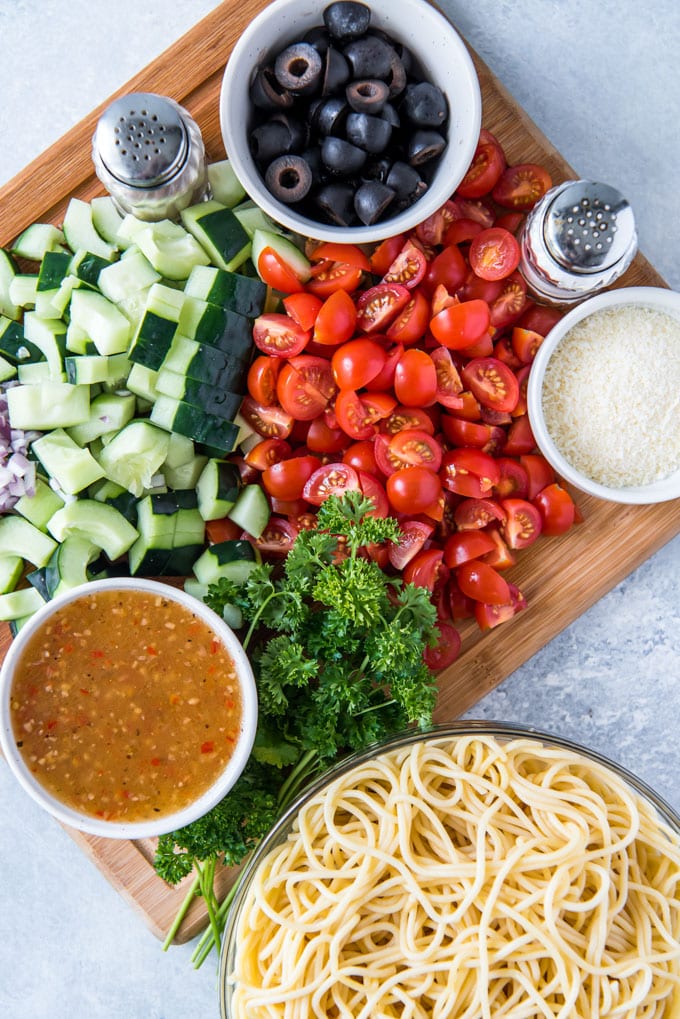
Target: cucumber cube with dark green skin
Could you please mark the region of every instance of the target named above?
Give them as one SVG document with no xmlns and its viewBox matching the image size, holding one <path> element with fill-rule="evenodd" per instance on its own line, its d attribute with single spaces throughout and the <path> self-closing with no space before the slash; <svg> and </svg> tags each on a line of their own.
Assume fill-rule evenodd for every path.
<svg viewBox="0 0 680 1019">
<path fill-rule="evenodd" d="M 45 601 L 49 601 L 52 596 L 49 592 L 47 581 L 47 567 L 41 567 L 26 574 L 26 579 L 41 595 Z"/>
<path fill-rule="evenodd" d="M 238 268 L 248 256 L 251 246 L 250 238 L 232 210 L 213 200 L 209 200 L 186 208 L 180 214 L 183 225 L 190 232 L 206 251 L 214 265 L 226 271 L 232 271 Z"/>
<path fill-rule="evenodd" d="M 0 315 L 0 355 L 12 363 L 16 364 L 37 362 L 45 359 L 42 351 L 33 343 L 25 338 L 22 324 Z"/>
<path fill-rule="evenodd" d="M 158 375 L 157 388 L 158 392 L 169 397 L 182 400 L 207 412 L 231 421 L 239 410 L 242 402 L 245 389 L 246 373 L 244 372 L 241 378 L 236 380 L 240 384 L 241 392 L 233 392 L 208 382 L 203 382 L 162 370 Z"/>
<path fill-rule="evenodd" d="M 246 358 L 251 355 L 253 346 L 252 335 L 252 321 L 244 316 L 193 297 L 187 297 L 179 316 L 178 330 L 180 334 L 201 343 L 210 345 L 224 352 L 240 358 Z"/>
<path fill-rule="evenodd" d="M 195 380 L 232 390 L 242 388 L 244 373 L 247 375 L 249 360 L 223 352 L 214 347 L 194 341 L 182 336 L 177 336 L 163 362 L 163 368 Z"/>
<path fill-rule="evenodd" d="M 259 278 L 249 277 L 239 273 L 230 272 L 210 266 L 197 266 L 192 271 L 185 287 L 185 294 L 238 313 L 246 317 L 254 318 L 263 312 L 267 294 L 267 287 Z"/>
<path fill-rule="evenodd" d="M 198 507 L 202 516 L 206 520 L 222 519 L 229 512 L 235 503 L 241 489 L 241 483 L 240 474 L 236 465 L 230 462 L 215 458 L 211 458 L 205 466 L 196 485 L 196 492 L 198 499 Z"/>
<path fill-rule="evenodd" d="M 79 251 L 72 257 L 69 272 L 80 280 L 94 287 L 98 286 L 99 275 L 102 270 L 113 264 L 112 262 L 98 255 L 85 251 Z"/>
<path fill-rule="evenodd" d="M 163 575 L 168 576 L 185 577 L 191 574 L 195 562 L 203 552 L 204 547 L 203 543 L 177 546 L 172 549 L 167 563 Z"/>
<path fill-rule="evenodd" d="M 224 453 L 233 451 L 240 432 L 239 426 L 228 420 L 208 413 L 183 401 L 160 396 L 152 407 L 150 420 L 155 424 L 169 431 L 174 431 L 191 438 L 196 442 L 212 447 Z"/>
<path fill-rule="evenodd" d="M 161 316 L 147 309 L 144 314 L 132 343 L 129 354 L 130 360 L 153 370 L 158 370 L 170 349 L 173 340 L 178 329 L 177 323 Z"/>
<path fill-rule="evenodd" d="M 69 273 L 72 257 L 68 252 L 52 251 L 46 251 L 42 259 L 38 275 L 37 288 L 38 292 L 48 291 L 57 289 L 63 280 Z"/>
</svg>

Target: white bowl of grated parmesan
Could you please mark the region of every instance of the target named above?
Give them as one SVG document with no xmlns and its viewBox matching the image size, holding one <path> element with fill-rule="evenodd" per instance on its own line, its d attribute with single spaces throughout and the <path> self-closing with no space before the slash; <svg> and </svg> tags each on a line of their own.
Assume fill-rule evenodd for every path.
<svg viewBox="0 0 680 1019">
<path fill-rule="evenodd" d="M 680 497 L 680 293 L 663 288 L 633 287 L 613 290 L 590 298 L 566 314 L 545 338 L 532 365 L 527 391 L 529 419 L 538 447 L 563 479 L 583 491 L 601 499 L 628 504 L 650 504 Z"/>
</svg>

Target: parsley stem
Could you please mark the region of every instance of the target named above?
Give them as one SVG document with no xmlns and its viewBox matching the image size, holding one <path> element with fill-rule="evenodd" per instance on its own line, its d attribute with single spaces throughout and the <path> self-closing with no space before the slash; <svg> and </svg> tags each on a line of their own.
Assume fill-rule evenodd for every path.
<svg viewBox="0 0 680 1019">
<path fill-rule="evenodd" d="M 167 951 L 170 947 L 194 899 L 199 892 L 200 878 L 199 872 L 195 871 L 195 876 L 178 911 L 162 945 L 162 950 Z"/>
<path fill-rule="evenodd" d="M 273 591 L 270 595 L 262 601 L 257 610 L 253 615 L 247 632 L 242 642 L 243 650 L 247 650 L 250 641 L 255 631 L 263 612 L 272 600 L 278 597 L 286 597 L 286 591 Z"/>
</svg>

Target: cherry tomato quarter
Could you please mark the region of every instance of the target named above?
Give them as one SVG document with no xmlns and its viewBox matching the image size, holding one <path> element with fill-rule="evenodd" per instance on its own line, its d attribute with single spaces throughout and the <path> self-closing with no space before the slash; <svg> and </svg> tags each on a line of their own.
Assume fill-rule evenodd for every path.
<svg viewBox="0 0 680 1019">
<path fill-rule="evenodd" d="M 532 163 L 524 163 L 508 167 L 503 173 L 492 191 L 493 200 L 499 205 L 512 210 L 527 211 L 531 209 L 552 186 L 552 180 L 548 172 L 542 166 Z"/>
<path fill-rule="evenodd" d="M 301 352 L 309 341 L 311 335 L 309 331 L 303 330 L 290 316 L 278 313 L 267 313 L 257 317 L 253 324 L 253 340 L 255 344 L 263 353 L 276 357 L 291 357 Z"/>
<path fill-rule="evenodd" d="M 510 548 L 514 550 L 526 548 L 534 542 L 540 534 L 542 529 L 542 521 L 540 512 L 532 503 L 524 499 L 512 497 L 500 500 L 500 504 L 506 515 L 505 519 L 501 525 L 501 530 L 505 540 Z"/>
<path fill-rule="evenodd" d="M 477 146 L 471 164 L 461 182 L 458 186 L 456 194 L 461 197 L 470 199 L 482 197 L 492 191 L 506 167 L 506 159 L 501 145 L 492 133 L 482 128 Z"/>
<path fill-rule="evenodd" d="M 440 619 L 437 623 L 439 634 L 436 644 L 425 648 L 423 658 L 428 668 L 433 672 L 438 672 L 452 665 L 458 657 L 462 643 L 460 635 L 452 623 Z"/>
<path fill-rule="evenodd" d="M 478 560 L 469 560 L 456 568 L 455 573 L 456 580 L 462 592 L 475 601 L 496 605 L 507 604 L 511 602 L 511 595 L 508 583 L 491 565 Z"/>
<path fill-rule="evenodd" d="M 415 514 L 423 512 L 427 507 L 436 502 L 441 492 L 441 483 L 438 475 L 427 467 L 419 466 L 412 466 L 397 470 L 386 479 L 386 492 L 390 504 L 396 513 L 404 513 Z"/>
<path fill-rule="evenodd" d="M 283 293 L 290 294 L 304 289 L 305 278 L 298 276 L 273 248 L 267 246 L 262 249 L 258 259 L 257 270 L 259 275 L 263 282 L 274 289 Z"/>
<path fill-rule="evenodd" d="M 413 289 L 420 283 L 424 276 L 427 268 L 427 260 L 423 251 L 410 240 L 407 240 L 403 247 L 384 275 L 382 280 L 383 284 L 395 283 L 403 285 L 409 289 Z"/>
<path fill-rule="evenodd" d="M 266 355 L 262 355 L 255 358 L 248 371 L 247 382 L 248 391 L 254 400 L 265 406 L 272 405 L 278 402 L 276 388 L 277 378 L 283 359 Z"/>
<path fill-rule="evenodd" d="M 473 299 L 451 305 L 443 309 L 433 316 L 430 322 L 430 329 L 437 342 L 450 349 L 463 349 L 478 341 L 488 329 L 490 324 L 490 310 L 486 301 L 479 299 Z"/>
<path fill-rule="evenodd" d="M 331 366 L 336 383 L 340 389 L 358 389 L 368 386 L 372 381 L 384 368 L 388 358 L 385 348 L 379 343 L 367 337 L 362 337 L 345 342 L 334 351 L 331 361 Z"/>
<path fill-rule="evenodd" d="M 495 226 L 482 231 L 474 237 L 470 245 L 469 256 L 470 264 L 476 275 L 483 279 L 493 281 L 506 278 L 517 268 L 520 258 L 520 251 L 518 243 L 513 234 L 503 228 Z"/>
<path fill-rule="evenodd" d="M 357 318 L 357 310 L 354 302 L 347 292 L 341 289 L 336 291 L 326 298 L 316 316 L 313 333 L 314 342 L 326 346 L 338 346 L 351 338 L 354 332 Z"/>
<path fill-rule="evenodd" d="M 319 506 L 331 495 L 341 496 L 349 490 L 360 491 L 359 474 L 349 465 L 341 463 L 334 463 L 319 467 L 307 480 L 303 489 L 303 498 L 312 505 Z"/>
<path fill-rule="evenodd" d="M 510 368 L 495 357 L 473 358 L 463 366 L 461 373 L 462 380 L 465 386 L 470 389 L 482 406 L 495 410 L 510 412 L 514 409 L 519 398 L 519 384 L 516 377 Z"/>
<path fill-rule="evenodd" d="M 286 459 L 274 464 L 263 472 L 262 483 L 269 495 L 284 501 L 293 501 L 301 498 L 305 484 L 311 476 L 321 465 L 320 459 L 312 455 L 305 455 Z"/>
<path fill-rule="evenodd" d="M 407 348 L 396 365 L 394 379 L 394 392 L 397 399 L 400 403 L 418 407 L 426 407 L 435 402 L 438 385 L 437 373 L 435 365 L 430 355 L 424 350 L 417 348 Z"/>
<path fill-rule="evenodd" d="M 285 297 L 282 302 L 286 312 L 302 329 L 308 331 L 312 330 L 318 313 L 323 303 L 319 297 L 307 292 L 296 292 Z"/>
<path fill-rule="evenodd" d="M 384 331 L 391 323 L 410 300 L 410 291 L 405 287 L 399 284 L 388 284 L 380 283 L 363 292 L 357 300 L 357 329 L 367 333 Z"/>
<path fill-rule="evenodd" d="M 557 482 L 553 482 L 542 489 L 534 498 L 533 502 L 541 517 L 543 528 L 543 533 L 547 536 L 556 536 L 564 533 L 569 530 L 575 521 L 576 513 L 576 507 L 568 491 Z"/>
</svg>

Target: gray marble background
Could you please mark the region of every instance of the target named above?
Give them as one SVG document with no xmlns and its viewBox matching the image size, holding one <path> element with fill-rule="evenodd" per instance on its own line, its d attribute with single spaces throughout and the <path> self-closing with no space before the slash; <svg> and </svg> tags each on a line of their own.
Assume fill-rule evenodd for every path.
<svg viewBox="0 0 680 1019">
<path fill-rule="evenodd" d="M 680 164 L 680 7 L 671 0 L 474 0 L 440 0 L 441 7 L 579 174 L 617 186 L 632 202 L 638 222 L 641 248 L 671 286 L 680 290 L 678 179 Z M 215 967 L 210 961 L 197 973 L 189 965 L 190 945 L 165 953 L 137 916 L 67 836 L 16 787 L 6 767 L 0 764 L 0 1011 L 5 1019 L 204 1019 L 219 1015 Z M 473 716 L 523 722 L 568 736 L 613 757 L 657 788 L 676 808 L 680 808 L 680 581 L 680 541 L 677 537 L 521 668 L 471 712 Z M 6 181 L 215 6 L 213 0 L 147 0 L 142 6 L 133 0 L 0 0 L 0 185 Z M 611 542 L 625 542 L 626 534 L 613 528 Z"/>
</svg>

